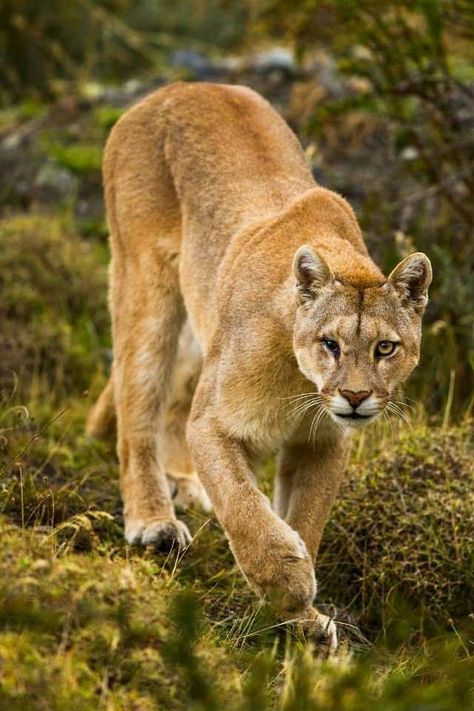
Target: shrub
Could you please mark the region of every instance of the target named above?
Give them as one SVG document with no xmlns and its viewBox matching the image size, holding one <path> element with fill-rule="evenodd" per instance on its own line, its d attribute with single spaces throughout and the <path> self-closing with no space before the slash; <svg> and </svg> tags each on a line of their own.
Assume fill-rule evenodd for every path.
<svg viewBox="0 0 474 711">
<path fill-rule="evenodd" d="M 474 504 L 474 484 L 472 422 L 466 422 L 462 427 L 448 431 L 423 425 L 405 433 L 395 447 L 389 446 L 386 451 L 368 448 L 359 463 L 353 465 L 349 479 L 341 492 L 325 532 L 318 567 L 323 597 L 357 610 L 365 625 L 375 624 L 377 628 L 385 617 L 395 617 L 400 600 L 419 620 L 420 611 L 445 626 L 449 617 L 458 620 L 474 612 L 474 558 L 472 516 Z"/>
</svg>

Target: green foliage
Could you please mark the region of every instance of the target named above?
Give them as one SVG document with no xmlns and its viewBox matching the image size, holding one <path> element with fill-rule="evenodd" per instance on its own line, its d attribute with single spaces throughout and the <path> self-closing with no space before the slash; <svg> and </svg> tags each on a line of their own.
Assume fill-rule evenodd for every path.
<svg viewBox="0 0 474 711">
<path fill-rule="evenodd" d="M 2 222 L 2 305 L 8 332 L 22 341 L 12 341 L 19 380 L 15 392 L 4 382 L 0 411 L 0 624 L 1 708 L 46 711 L 68 709 L 204 711 L 301 711 L 312 708 L 324 711 L 404 711 L 422 708 L 451 711 L 472 705 L 472 622 L 468 615 L 474 594 L 474 569 L 472 553 L 472 456 L 469 425 L 443 430 L 421 424 L 393 441 L 384 429 L 361 443 L 325 536 L 318 568 L 320 605 L 329 599 L 338 605 L 339 635 L 355 652 L 325 662 L 287 626 L 278 625 L 270 609 L 257 602 L 237 569 L 219 526 L 199 514 L 187 514 L 186 521 L 195 534 L 193 545 L 180 557 L 158 557 L 153 550 L 133 550 L 123 540 L 116 458 L 111 445 L 89 441 L 84 434 L 84 419 L 92 398 L 81 395 L 82 383 L 98 376 L 99 333 L 106 332 L 104 254 L 98 245 L 77 236 L 63 218 L 27 217 Z M 271 496 L 271 463 L 262 473 L 264 490 Z M 65 331 L 71 335 L 67 343 L 58 334 Z M 75 344 L 76 356 L 71 360 L 70 344 Z"/>
<path fill-rule="evenodd" d="M 15 126 L 18 122 L 22 122 L 41 117 L 46 113 L 46 108 L 41 102 L 31 99 L 25 99 L 14 106 L 3 109 L 0 114 L 0 130 L 8 129 L 11 126 Z"/>
<path fill-rule="evenodd" d="M 96 108 L 93 112 L 93 121 L 100 129 L 110 130 L 115 123 L 124 113 L 124 109 L 116 107 L 103 105 Z"/>
<path fill-rule="evenodd" d="M 173 698 L 178 680 L 176 665 L 169 664 L 164 655 L 165 646 L 173 644 L 167 606 L 174 595 L 179 593 L 180 585 L 164 576 L 155 576 L 152 561 L 133 556 L 130 560 L 115 557 L 109 552 L 105 555 L 58 557 L 55 540 L 47 535 L 23 533 L 20 537 L 12 526 L 2 524 L 3 546 L 0 564 L 4 573 L 0 587 L 0 657 L 2 668 L 2 684 L 0 690 L 1 708 L 72 709 L 186 708 Z M 199 646 L 210 670 L 219 676 L 222 685 L 235 674 L 235 667 L 223 668 L 218 652 L 214 657 L 215 641 L 211 639 Z"/>
<path fill-rule="evenodd" d="M 120 505 L 114 458 L 106 447 L 88 442 L 81 433 L 84 403 L 79 403 L 46 428 L 27 420 L 19 419 L 14 408 L 2 412 L 0 471 L 4 485 L 0 495 L 1 513 L 18 526 L 5 525 L 0 566 L 5 586 L 16 585 L 15 597 L 0 589 L 0 630 L 1 659 L 10 658 L 26 645 L 25 657 L 14 656 L 13 696 L 21 683 L 34 708 L 40 708 L 32 678 L 47 682 L 59 667 L 44 664 L 45 657 L 67 654 L 66 679 L 48 685 L 47 708 L 59 707 L 63 687 L 91 701 L 99 678 L 107 677 L 107 694 L 128 700 L 143 692 L 171 708 L 186 709 L 191 705 L 211 711 L 232 696 L 236 709 L 304 709 L 310 707 L 329 709 L 378 708 L 383 701 L 398 711 L 432 699 L 444 711 L 469 698 L 471 661 L 468 657 L 471 621 L 458 616 L 472 603 L 473 577 L 470 525 L 472 479 L 466 430 L 451 430 L 444 434 L 421 427 L 375 456 L 368 469 L 361 449 L 326 532 L 318 569 L 320 584 L 319 600 L 332 599 L 342 607 L 337 619 L 351 619 L 380 638 L 373 648 L 364 643 L 361 655 L 326 666 L 311 658 L 311 651 L 284 634 L 276 636 L 272 620 L 265 621 L 254 603 L 249 612 L 249 594 L 217 527 L 199 532 L 191 549 L 179 560 L 156 560 L 152 552 L 134 553 L 124 543 L 119 526 L 109 515 Z M 35 590 L 35 607 L 22 596 L 22 579 Z M 70 630 L 66 653 L 60 643 L 65 623 Z M 203 524 L 198 516 L 188 521 L 195 532 Z M 43 577 L 49 565 L 54 565 L 58 575 Z M 24 567 L 22 577 L 11 570 L 12 564 Z M 360 637 L 349 632 L 355 648 Z M 139 611 L 140 627 L 131 623 Z M 31 413 L 42 410 L 32 402 Z M 154 632 L 158 620 L 161 626 L 157 637 Z M 399 603 L 404 594 L 410 605 Z M 236 679 L 244 671 L 241 685 Z"/>
<path fill-rule="evenodd" d="M 376 140 L 386 144 L 391 163 L 388 180 L 377 174 L 356 205 L 372 251 L 386 271 L 409 250 L 426 249 L 434 264 L 435 279 L 415 391 L 438 421 L 429 427 L 422 408 L 411 432 L 383 426 L 363 436 L 325 533 L 318 565 L 318 604 L 336 616 L 343 650 L 335 660 L 322 660 L 286 625 L 279 625 L 268 607 L 257 602 L 237 568 L 216 521 L 191 512 L 185 518 L 196 537 L 190 549 L 176 558 L 130 548 L 123 539 L 117 464 L 112 445 L 90 442 L 84 434 L 84 420 L 93 395 L 104 381 L 109 325 L 106 303 L 106 234 L 99 194 L 101 152 L 107 133 L 125 109 L 71 100 L 48 111 L 34 97 L 56 96 L 69 86 L 157 71 L 170 49 L 228 47 L 241 38 L 250 4 L 184 0 L 176 4 L 106 0 L 39 3 L 7 0 L 0 9 L 0 62 L 4 68 L 0 100 L 22 99 L 22 103 L 0 114 L 0 128 L 12 139 L 20 123 L 19 141 L 3 149 L 7 167 L 1 179 L 2 203 L 17 209 L 23 199 L 15 187 L 27 178 L 32 194 L 42 186 L 31 166 L 50 167 L 51 212 L 4 219 L 0 224 L 0 638 L 1 709 L 61 710 L 278 711 L 456 711 L 474 706 L 473 627 L 474 600 L 472 420 L 461 418 L 470 395 L 474 355 L 469 344 L 472 325 L 472 150 L 470 127 L 472 64 L 463 12 L 470 8 L 457 0 L 361 1 L 278 0 L 250 5 L 258 27 L 293 40 L 300 57 L 323 44 L 348 82 L 364 79 L 363 91 L 348 89 L 323 99 L 294 124 L 324 150 L 329 188 L 341 162 L 346 174 L 357 167 L 345 131 L 363 118 Z M 273 465 L 269 461 L 261 474 L 263 491 L 271 497 Z M 357 157 L 376 174 L 377 166 L 369 152 Z M 448 425 L 454 410 L 459 424 Z"/>
<path fill-rule="evenodd" d="M 191 590 L 185 590 L 175 596 L 172 600 L 171 616 L 175 624 L 174 633 L 163 649 L 163 655 L 170 667 L 181 672 L 184 690 L 185 694 L 190 700 L 195 708 L 205 711 L 217 711 L 220 707 L 218 696 L 219 685 L 208 676 L 197 653 L 199 639 L 204 630 L 199 615 L 198 603 Z"/>
<path fill-rule="evenodd" d="M 410 652 L 407 647 L 399 647 L 383 665 L 384 652 L 376 647 L 364 656 L 325 661 L 312 657 L 310 649 L 287 643 L 285 651 L 232 650 L 220 637 L 211 620 L 203 617 L 196 596 L 165 568 L 159 575 L 152 557 L 129 552 L 127 557 L 109 549 L 100 554 L 59 555 L 53 536 L 14 528 L 3 520 L 0 525 L 3 545 L 0 551 L 0 663 L 2 667 L 0 705 L 8 710 L 27 708 L 42 711 L 112 709 L 169 709 L 173 711 L 228 709 L 232 711 L 305 711 L 310 708 L 325 711 L 377 711 L 381 708 L 400 711 L 428 708 L 437 711 L 454 711 L 472 706 L 473 657 L 467 657 L 463 640 L 453 635 L 425 642 Z M 244 683 L 238 681 L 244 671 Z"/>
</svg>

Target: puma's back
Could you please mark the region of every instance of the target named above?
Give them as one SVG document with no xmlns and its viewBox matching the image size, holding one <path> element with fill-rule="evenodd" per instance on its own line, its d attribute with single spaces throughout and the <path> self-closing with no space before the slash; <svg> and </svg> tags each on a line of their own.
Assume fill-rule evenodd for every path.
<svg viewBox="0 0 474 711">
<path fill-rule="evenodd" d="M 152 244 L 179 258 L 180 279 L 188 311 L 203 342 L 207 340 L 218 270 L 224 258 L 234 259 L 228 244 L 234 240 L 238 251 L 252 250 L 250 234 L 261 234 L 260 226 L 273 231 L 275 241 L 284 233 L 289 247 L 296 247 L 318 233 L 323 240 L 335 232 L 347 242 L 342 254 L 338 244 L 333 245 L 334 255 L 345 257 L 354 268 L 379 274 L 368 256 L 356 219 L 349 205 L 336 194 L 317 187 L 297 138 L 267 101 L 247 87 L 197 83 L 177 83 L 161 89 L 144 99 L 125 114 L 113 129 L 105 150 L 104 179 L 109 221 L 122 227 L 114 232 L 126 234 L 135 243 Z M 281 277 L 275 271 L 268 274 L 269 286 Z M 289 269 L 275 253 L 276 268 Z M 287 229 L 285 223 L 293 220 L 296 227 Z M 157 241 L 157 218 L 160 224 Z"/>
</svg>

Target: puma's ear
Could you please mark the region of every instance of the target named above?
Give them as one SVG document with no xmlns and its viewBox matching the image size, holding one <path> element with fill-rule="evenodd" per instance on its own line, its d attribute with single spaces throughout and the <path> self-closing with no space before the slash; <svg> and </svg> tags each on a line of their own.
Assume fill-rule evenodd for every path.
<svg viewBox="0 0 474 711">
<path fill-rule="evenodd" d="M 319 289 L 334 279 L 334 275 L 324 259 L 308 245 L 303 245 L 296 251 L 293 261 L 293 269 L 297 282 L 297 291 L 301 301 L 314 299 Z"/>
<path fill-rule="evenodd" d="M 398 292 L 402 299 L 402 303 L 412 306 L 417 313 L 422 314 L 428 302 L 428 289 L 432 279 L 432 269 L 431 264 L 428 258 L 424 253 L 416 252 L 403 259 L 392 272 L 388 278 L 388 282 L 393 285 Z"/>
</svg>

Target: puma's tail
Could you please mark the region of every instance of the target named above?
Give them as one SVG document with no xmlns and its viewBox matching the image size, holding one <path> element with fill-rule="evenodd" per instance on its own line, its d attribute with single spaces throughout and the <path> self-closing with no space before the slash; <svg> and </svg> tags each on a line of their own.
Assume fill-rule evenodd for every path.
<svg viewBox="0 0 474 711">
<path fill-rule="evenodd" d="M 86 432 L 89 436 L 97 439 L 106 440 L 112 439 L 115 434 L 116 428 L 116 416 L 114 398 L 114 392 L 112 378 L 109 378 L 108 382 L 91 410 L 87 419 L 86 428 Z"/>
</svg>

